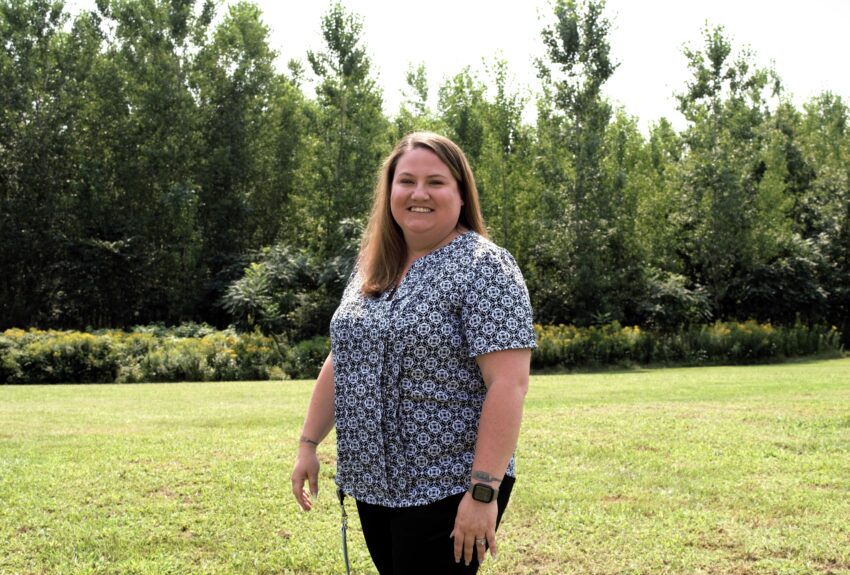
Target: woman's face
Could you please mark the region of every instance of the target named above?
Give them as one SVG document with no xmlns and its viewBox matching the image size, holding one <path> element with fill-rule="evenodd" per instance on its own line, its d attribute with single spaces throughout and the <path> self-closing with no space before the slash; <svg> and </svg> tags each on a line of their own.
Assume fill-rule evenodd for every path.
<svg viewBox="0 0 850 575">
<path fill-rule="evenodd" d="M 405 153 L 399 158 L 391 185 L 390 207 L 393 218 L 401 228 L 408 246 L 415 249 L 438 245 L 454 231 L 458 223 L 462 202 L 457 182 L 449 169 L 436 154 L 426 148 L 416 148 Z"/>
</svg>

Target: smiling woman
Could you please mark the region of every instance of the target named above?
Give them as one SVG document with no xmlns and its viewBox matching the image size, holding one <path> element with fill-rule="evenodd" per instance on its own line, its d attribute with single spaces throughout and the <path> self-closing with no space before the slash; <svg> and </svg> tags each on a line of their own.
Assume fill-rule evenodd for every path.
<svg viewBox="0 0 850 575">
<path fill-rule="evenodd" d="M 520 270 L 509 253 L 486 239 L 474 179 L 462 150 L 447 138 L 431 133 L 413 133 L 402 139 L 383 165 L 360 258 L 330 325 L 332 350 L 316 382 L 292 476 L 293 495 L 304 510 L 311 510 L 318 487 L 317 445 L 337 425 L 337 487 L 355 499 L 366 543 L 373 561 L 382 575 L 404 573 L 475 573 L 487 550 L 495 557 L 497 549 L 496 531 L 510 496 L 515 474 L 513 451 L 516 446 L 528 380 L 531 350 L 536 344 L 528 295 Z"/>
</svg>

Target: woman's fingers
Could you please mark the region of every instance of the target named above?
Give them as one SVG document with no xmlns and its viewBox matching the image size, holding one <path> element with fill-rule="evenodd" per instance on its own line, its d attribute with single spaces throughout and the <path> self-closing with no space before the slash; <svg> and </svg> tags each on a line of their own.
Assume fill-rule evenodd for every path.
<svg viewBox="0 0 850 575">
<path fill-rule="evenodd" d="M 488 534 L 487 538 L 490 552 L 493 561 L 497 558 L 497 543 L 495 535 L 495 531 L 493 531 Z"/>
<path fill-rule="evenodd" d="M 304 487 L 304 476 L 298 477 L 294 474 L 291 480 L 292 484 L 292 493 L 302 510 L 307 511 L 312 508 L 312 502 L 308 493 Z"/>
<path fill-rule="evenodd" d="M 456 562 L 463 560 L 466 565 L 469 565 L 472 559 L 475 537 L 471 535 L 465 535 L 454 530 L 451 535 L 454 540 L 454 557 Z"/>
<path fill-rule="evenodd" d="M 480 536 L 474 538 L 475 548 L 475 553 L 477 557 L 479 564 L 483 563 L 486 557 L 486 551 L 489 539 L 488 537 Z"/>
<path fill-rule="evenodd" d="M 302 490 L 302 509 L 308 511 L 312 509 L 313 505 L 313 501 L 310 494 L 307 490 Z"/>
<path fill-rule="evenodd" d="M 318 497 L 318 475 L 317 471 L 308 471 L 308 478 L 310 493 L 314 499 Z"/>
<path fill-rule="evenodd" d="M 309 511 L 313 506 L 313 501 L 318 495 L 319 462 L 315 454 L 305 456 L 298 455 L 291 477 L 293 495 L 303 511 Z"/>
<path fill-rule="evenodd" d="M 463 558 L 465 565 L 469 565 L 472 559 L 474 547 L 474 536 L 468 534 L 464 539 L 464 551 Z"/>
<path fill-rule="evenodd" d="M 454 546 L 454 554 L 455 562 L 458 563 L 460 562 L 463 552 L 463 534 L 457 533 L 457 527 L 455 527 L 450 536 L 453 538 Z"/>
<path fill-rule="evenodd" d="M 295 464 L 295 468 L 292 472 L 292 495 L 304 511 L 310 511 L 313 507 L 313 500 L 318 496 L 319 490 L 319 474 L 317 469 L 312 469 L 299 460 Z M 311 491 L 306 491 L 308 486 Z"/>
<path fill-rule="evenodd" d="M 495 560 L 497 551 L 497 545 L 494 531 L 492 531 L 485 536 L 475 536 L 471 534 L 464 534 L 453 531 L 451 536 L 454 540 L 454 555 L 456 563 L 463 560 L 466 565 L 470 564 L 474 556 L 477 558 L 480 565 L 485 561 L 488 547 L 492 557 Z"/>
<path fill-rule="evenodd" d="M 487 548 L 489 548 L 491 556 L 495 561 L 497 549 L 497 544 L 495 535 L 495 531 L 489 531 L 486 536 L 478 537 L 475 539 L 476 551 L 479 563 L 483 563 L 486 557 Z"/>
</svg>

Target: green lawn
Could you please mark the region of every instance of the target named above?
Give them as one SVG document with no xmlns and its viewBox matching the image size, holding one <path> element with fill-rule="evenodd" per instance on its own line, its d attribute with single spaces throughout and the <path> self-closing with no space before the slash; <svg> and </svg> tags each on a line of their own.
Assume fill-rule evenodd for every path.
<svg viewBox="0 0 850 575">
<path fill-rule="evenodd" d="M 518 453 L 518 482 L 500 534 L 500 558 L 481 573 L 729 573 L 850 573 L 850 359 L 763 366 L 670 369 L 533 377 Z M 341 573 L 337 508 L 332 493 L 333 447 L 319 448 L 324 464 L 319 510 L 300 513 L 289 493 L 289 470 L 311 382 L 0 387 L 0 573 L 30 574 Z M 354 573 L 372 572 L 352 502 L 350 545 Z"/>
</svg>

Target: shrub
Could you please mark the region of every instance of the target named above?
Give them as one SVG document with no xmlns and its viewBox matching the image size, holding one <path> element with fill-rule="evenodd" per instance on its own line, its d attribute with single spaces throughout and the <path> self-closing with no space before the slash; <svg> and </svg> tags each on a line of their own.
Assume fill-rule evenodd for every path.
<svg viewBox="0 0 850 575">
<path fill-rule="evenodd" d="M 274 339 L 257 332 L 239 334 L 232 330 L 216 331 L 206 325 L 190 324 L 171 329 L 158 325 L 133 328 L 131 332 L 104 330 L 93 333 L 11 329 L 0 334 L 0 383 L 68 383 L 192 381 L 315 378 L 330 350 L 329 337 L 317 336 L 280 350 Z M 584 328 L 564 325 L 535 327 L 539 347 L 532 354 L 532 366 L 536 369 L 667 363 L 698 365 L 708 363 L 745 363 L 841 351 L 841 335 L 836 328 L 810 327 L 799 323 L 788 328 L 748 322 L 720 322 L 667 332 L 648 331 L 637 327 L 623 327 L 616 322 Z"/>
<path fill-rule="evenodd" d="M 20 359 L 21 351 L 17 346 L 14 338 L 2 333 L 0 336 L 0 383 L 19 383 L 24 381 L 23 372 L 20 365 Z M 17 332 L 21 330 L 8 330 Z"/>
<path fill-rule="evenodd" d="M 112 347 L 110 340 L 87 333 L 66 331 L 16 330 L 4 331 L 2 347 L 3 357 L 0 364 L 7 383 L 48 383 L 111 382 L 115 380 L 119 366 L 119 358 Z"/>
<path fill-rule="evenodd" d="M 272 339 L 256 333 L 237 334 L 231 330 L 217 331 L 205 325 L 190 324 L 171 329 L 158 325 L 136 327 L 130 332 L 103 330 L 92 333 L 11 329 L 0 335 L 0 383 L 68 383 L 198 381 L 284 378 L 284 358 L 275 350 Z"/>
<path fill-rule="evenodd" d="M 671 332 L 659 332 L 643 330 L 638 327 L 622 327 L 616 322 L 601 326 L 582 328 L 571 326 L 535 326 L 538 347 L 532 354 L 532 366 L 537 369 L 557 367 L 564 368 L 661 363 L 673 363 L 697 365 L 707 363 L 744 363 L 841 351 L 841 335 L 835 327 L 810 327 L 799 323 L 789 327 L 780 327 L 749 321 L 745 322 L 716 322 Z"/>
<path fill-rule="evenodd" d="M 330 352 L 330 338 L 322 336 L 316 336 L 316 337 L 303 341 L 290 348 L 287 353 L 287 373 L 294 379 L 308 379 L 315 378 L 318 374 L 326 358 Z"/>
<path fill-rule="evenodd" d="M 248 380 L 281 379 L 283 359 L 275 348 L 274 340 L 255 332 L 241 335 L 234 345 L 235 356 L 234 358 L 238 371 L 236 379 Z M 273 368 L 277 368 L 276 374 L 272 374 Z"/>
</svg>

